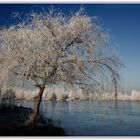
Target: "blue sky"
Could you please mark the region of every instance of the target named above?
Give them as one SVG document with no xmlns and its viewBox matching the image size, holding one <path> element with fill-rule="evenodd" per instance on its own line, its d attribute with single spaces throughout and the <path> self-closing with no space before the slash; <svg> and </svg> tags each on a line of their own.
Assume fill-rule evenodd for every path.
<svg viewBox="0 0 140 140">
<path fill-rule="evenodd" d="M 140 4 L 133 5 L 131 4 L 85 4 L 83 5 L 86 11 L 89 16 L 96 16 L 100 17 L 100 22 L 105 30 L 108 30 L 111 35 L 112 39 L 112 44 L 115 48 L 119 55 L 126 68 L 122 70 L 121 74 L 122 78 L 121 87 L 126 90 L 128 91 L 133 89 L 140 90 Z M 24 4 L 20 5 L 10 4 L 6 4 L 4 5 L 0 4 L 0 27 L 10 25 L 16 22 L 11 17 L 12 12 L 15 11 L 23 12 L 23 14 L 30 12 L 32 10 L 40 10 L 43 8 L 47 9 L 47 8 L 51 6 L 52 5 L 46 4 L 47 5 L 40 4 L 42 5 L 34 4 Z M 79 4 L 53 4 L 53 8 L 58 8 L 67 14 L 71 13 L 71 11 L 78 11 L 81 5 Z"/>
</svg>

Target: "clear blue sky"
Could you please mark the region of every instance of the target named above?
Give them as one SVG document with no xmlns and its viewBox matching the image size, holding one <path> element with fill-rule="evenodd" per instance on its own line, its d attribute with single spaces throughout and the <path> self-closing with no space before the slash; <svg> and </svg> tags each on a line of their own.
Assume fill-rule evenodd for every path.
<svg viewBox="0 0 140 140">
<path fill-rule="evenodd" d="M 122 61 L 126 67 L 121 73 L 122 79 L 122 85 L 123 89 L 130 90 L 134 89 L 139 90 L 140 90 L 140 4 L 135 5 L 123 4 L 125 5 L 111 4 L 85 4 L 83 5 L 86 11 L 89 16 L 98 16 L 101 18 L 100 23 L 103 24 L 103 28 L 109 30 L 110 33 L 112 37 L 113 45 L 117 51 Z M 17 5 L 13 4 L 6 4 L 4 5 L 0 4 L 0 27 L 10 25 L 16 22 L 11 17 L 12 12 L 15 11 L 23 12 L 23 14 L 30 12 L 32 10 L 40 10 L 44 7 L 46 9 L 52 5 L 48 5 L 28 4 Z M 58 8 L 64 12 L 64 13 L 68 14 L 72 11 L 76 11 L 80 9 L 81 4 L 58 4 L 54 5 L 53 3 L 53 8 Z"/>
</svg>

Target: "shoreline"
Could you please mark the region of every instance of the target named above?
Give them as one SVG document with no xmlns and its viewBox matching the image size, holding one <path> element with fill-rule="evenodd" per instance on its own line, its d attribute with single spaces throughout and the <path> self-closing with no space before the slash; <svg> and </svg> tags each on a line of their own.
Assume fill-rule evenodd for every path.
<svg viewBox="0 0 140 140">
<path fill-rule="evenodd" d="M 0 120 L 0 136 L 64 136 L 66 135 L 63 129 L 59 127 L 54 126 L 53 124 L 48 124 L 50 123 L 46 122 L 42 116 L 39 116 L 38 121 L 31 127 L 24 125 L 24 123 L 28 116 L 32 111 L 32 109 L 25 107 L 13 105 L 1 105 L 0 108 L 0 115 L 1 113 Z"/>
</svg>

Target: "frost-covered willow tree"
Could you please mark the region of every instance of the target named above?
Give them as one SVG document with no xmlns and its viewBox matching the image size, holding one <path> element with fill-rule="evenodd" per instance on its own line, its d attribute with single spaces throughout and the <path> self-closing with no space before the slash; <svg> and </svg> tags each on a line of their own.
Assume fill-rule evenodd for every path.
<svg viewBox="0 0 140 140">
<path fill-rule="evenodd" d="M 12 75 L 22 80 L 26 80 L 39 89 L 39 92 L 34 111 L 28 121 L 28 124 L 33 124 L 36 120 L 38 116 L 39 112 L 39 108 L 42 97 L 43 92 L 46 86 L 50 84 L 66 83 L 71 86 L 76 85 L 80 88 L 84 90 L 84 92 L 93 92 L 98 89 L 103 89 L 105 85 L 115 79 L 115 84 L 117 83 L 119 76 L 118 71 L 120 67 L 119 61 L 113 55 L 111 47 L 109 47 L 108 34 L 96 23 L 98 23 L 95 17 L 91 17 L 86 15 L 81 10 L 70 16 L 64 14 L 57 11 L 57 13 L 51 10 L 45 14 L 44 12 L 36 13 L 34 12 L 23 20 L 17 25 L 13 25 L 8 28 L 3 28 L 0 34 L 0 38 L 1 42 L 0 45 L 1 53 L 0 58 L 2 61 L 1 70 L 1 74 L 7 72 L 7 74 Z"/>
</svg>

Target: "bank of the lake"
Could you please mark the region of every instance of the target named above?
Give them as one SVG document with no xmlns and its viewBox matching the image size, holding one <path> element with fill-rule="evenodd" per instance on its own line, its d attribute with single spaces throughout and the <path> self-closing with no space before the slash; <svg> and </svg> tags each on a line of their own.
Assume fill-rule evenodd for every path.
<svg viewBox="0 0 140 140">
<path fill-rule="evenodd" d="M 45 122 L 47 121 L 45 120 L 44 120 L 43 116 L 40 116 L 37 122 L 34 126 L 31 127 L 24 125 L 24 123 L 27 118 L 32 111 L 32 109 L 30 108 L 20 106 L 12 105 L 7 105 L 4 104 L 0 105 L 0 136 L 64 136 L 65 134 L 64 130 L 62 128 L 54 126 L 53 124 Z"/>
</svg>

